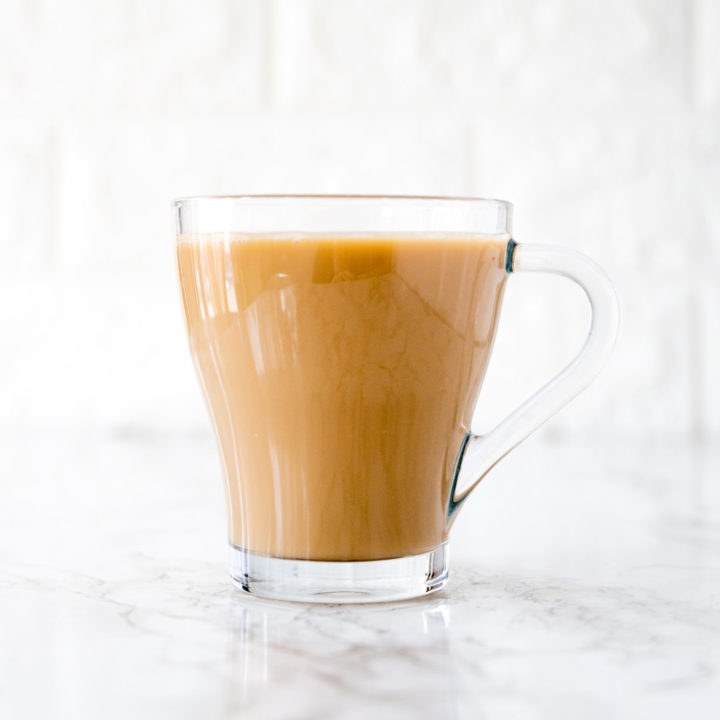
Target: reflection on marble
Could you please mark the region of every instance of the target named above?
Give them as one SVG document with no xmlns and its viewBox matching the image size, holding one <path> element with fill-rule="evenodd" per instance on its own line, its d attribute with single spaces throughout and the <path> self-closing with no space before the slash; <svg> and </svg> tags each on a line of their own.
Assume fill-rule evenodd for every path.
<svg viewBox="0 0 720 720">
<path fill-rule="evenodd" d="M 214 449 L 208 438 L 85 437 L 47 436 L 1 436 L 3 464 L 0 479 L 0 718 L 313 718 L 513 718 L 715 718 L 720 697 L 720 449 L 677 442 L 635 447 L 630 444 L 550 445 L 531 440 L 500 465 L 465 508 L 453 532 L 451 582 L 442 593 L 407 603 L 358 606 L 315 606 L 263 601 L 238 594 L 226 580 L 222 497 Z"/>
<path fill-rule="evenodd" d="M 389 717 L 406 718 L 415 717 L 420 706 L 432 717 L 458 718 L 454 685 L 456 680 L 448 637 L 449 611 L 446 598 L 385 606 L 363 606 L 352 609 L 283 606 L 260 601 L 239 603 L 232 612 L 232 639 L 228 658 L 227 713 L 232 717 L 248 712 L 257 716 L 285 717 L 292 708 L 308 717 L 366 717 L 369 707 L 378 706 Z"/>
</svg>

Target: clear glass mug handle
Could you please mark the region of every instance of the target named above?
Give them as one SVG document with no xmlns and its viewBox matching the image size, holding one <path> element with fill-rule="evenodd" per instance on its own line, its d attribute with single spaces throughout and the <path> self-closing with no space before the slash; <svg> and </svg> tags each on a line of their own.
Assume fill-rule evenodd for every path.
<svg viewBox="0 0 720 720">
<path fill-rule="evenodd" d="M 496 463 L 584 389 L 600 371 L 610 354 L 617 334 L 619 314 L 617 297 L 609 279 L 597 264 L 579 252 L 558 246 L 517 244 L 511 240 L 507 252 L 507 268 L 509 273 L 526 272 L 537 272 L 561 275 L 574 281 L 584 290 L 591 307 L 591 321 L 589 333 L 581 350 L 568 366 L 515 410 L 486 435 L 466 434 L 455 463 L 454 476 L 447 517 L 450 521 L 471 492 Z"/>
</svg>

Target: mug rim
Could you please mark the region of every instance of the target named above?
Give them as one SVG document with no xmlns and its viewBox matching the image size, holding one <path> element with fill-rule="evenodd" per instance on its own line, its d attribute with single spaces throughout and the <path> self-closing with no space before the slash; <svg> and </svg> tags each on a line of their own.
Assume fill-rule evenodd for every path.
<svg viewBox="0 0 720 720">
<path fill-rule="evenodd" d="M 332 201 L 336 200 L 349 201 L 420 201 L 466 203 L 485 203 L 505 205 L 508 209 L 512 208 L 512 202 L 499 198 L 493 198 L 476 196 L 426 195 L 378 194 L 335 194 L 311 193 L 285 194 L 264 193 L 260 194 L 220 194 L 180 196 L 171 201 L 173 207 L 193 201 L 210 200 L 262 201 L 269 200 L 313 200 Z"/>
<path fill-rule="evenodd" d="M 174 200 L 171 205 L 176 235 L 237 232 L 260 234 L 285 232 L 296 233 L 337 233 L 366 232 L 479 234 L 487 237 L 511 236 L 513 207 L 509 201 L 487 198 L 454 196 L 291 194 L 247 194 L 243 195 L 204 195 L 181 197 Z"/>
</svg>

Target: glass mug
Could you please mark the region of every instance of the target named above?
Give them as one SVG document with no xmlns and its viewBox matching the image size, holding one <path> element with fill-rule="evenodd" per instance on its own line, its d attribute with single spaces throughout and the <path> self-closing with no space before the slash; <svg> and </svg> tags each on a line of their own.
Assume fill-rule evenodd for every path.
<svg viewBox="0 0 720 720">
<path fill-rule="evenodd" d="M 351 196 L 231 196 L 182 198 L 173 203 L 180 283 L 192 356 L 214 426 L 225 476 L 232 581 L 243 591 L 265 597 L 311 602 L 373 602 L 408 598 L 439 590 L 448 581 L 448 534 L 455 516 L 472 490 L 495 463 L 583 389 L 598 372 L 612 350 L 618 322 L 618 304 L 610 281 L 594 262 L 572 250 L 552 246 L 516 244 L 511 235 L 511 204 L 491 199 Z M 544 272 L 566 276 L 583 287 L 592 308 L 591 328 L 583 349 L 565 369 L 486 435 L 476 436 L 468 429 L 492 347 L 506 278 L 516 272 Z"/>
</svg>

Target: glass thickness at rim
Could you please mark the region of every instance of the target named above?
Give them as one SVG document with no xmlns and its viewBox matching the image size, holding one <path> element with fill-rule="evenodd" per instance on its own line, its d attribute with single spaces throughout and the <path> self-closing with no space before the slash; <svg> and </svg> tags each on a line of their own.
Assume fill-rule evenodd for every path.
<svg viewBox="0 0 720 720">
<path fill-rule="evenodd" d="M 374 233 L 444 233 L 510 239 L 513 206 L 504 200 L 465 197 L 364 195 L 226 195 L 222 196 L 195 196 L 179 198 L 172 202 L 176 235 L 188 235 L 212 233 Z"/>
</svg>

